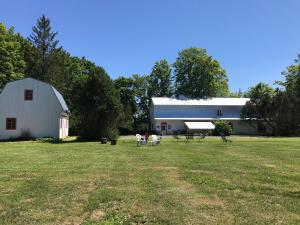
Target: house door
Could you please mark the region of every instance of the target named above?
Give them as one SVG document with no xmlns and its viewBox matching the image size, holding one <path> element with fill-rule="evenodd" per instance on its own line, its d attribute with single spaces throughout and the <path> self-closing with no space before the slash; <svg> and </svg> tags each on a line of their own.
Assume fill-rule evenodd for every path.
<svg viewBox="0 0 300 225">
<path fill-rule="evenodd" d="M 166 135 L 167 133 L 167 123 L 163 122 L 165 123 L 161 123 L 161 133 L 162 135 Z"/>
</svg>

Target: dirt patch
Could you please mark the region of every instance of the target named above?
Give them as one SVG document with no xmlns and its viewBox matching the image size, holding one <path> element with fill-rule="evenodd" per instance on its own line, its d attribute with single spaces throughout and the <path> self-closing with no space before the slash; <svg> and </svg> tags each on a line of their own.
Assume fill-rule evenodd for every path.
<svg viewBox="0 0 300 225">
<path fill-rule="evenodd" d="M 92 221 L 98 221 L 102 220 L 105 216 L 106 214 L 103 210 L 97 209 L 95 210 L 91 213 L 90 218 Z"/>
<path fill-rule="evenodd" d="M 195 173 L 210 174 L 208 175 L 214 174 L 214 172 L 206 170 L 189 170 L 190 172 Z"/>
</svg>

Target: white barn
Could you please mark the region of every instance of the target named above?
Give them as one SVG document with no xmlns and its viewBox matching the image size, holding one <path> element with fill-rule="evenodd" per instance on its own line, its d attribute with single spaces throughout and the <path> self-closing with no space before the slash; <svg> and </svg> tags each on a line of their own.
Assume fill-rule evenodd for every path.
<svg viewBox="0 0 300 225">
<path fill-rule="evenodd" d="M 150 114 L 152 130 L 162 134 L 171 134 L 178 131 L 186 131 L 187 129 L 186 122 L 212 122 L 219 120 L 226 120 L 231 124 L 234 134 L 257 134 L 257 127 L 255 121 L 248 121 L 240 119 L 240 113 L 242 108 L 250 98 L 212 98 L 192 100 L 186 99 L 181 99 L 162 97 L 153 97 L 151 100 Z"/>
<path fill-rule="evenodd" d="M 26 78 L 24 79 L 8 83 L 4 88 L 0 95 L 0 139 L 3 140 L 13 138 L 22 137 L 25 133 L 29 134 L 33 137 L 39 138 L 40 137 L 50 137 L 58 139 L 62 139 L 68 136 L 69 122 L 69 110 L 61 94 L 52 86 L 46 83 L 30 78 Z"/>
</svg>

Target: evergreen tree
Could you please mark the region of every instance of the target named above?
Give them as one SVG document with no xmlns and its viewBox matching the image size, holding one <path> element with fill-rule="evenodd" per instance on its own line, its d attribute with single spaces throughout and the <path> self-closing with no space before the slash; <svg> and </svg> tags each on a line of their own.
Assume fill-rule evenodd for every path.
<svg viewBox="0 0 300 225">
<path fill-rule="evenodd" d="M 61 50 L 58 47 L 59 40 L 56 40 L 57 32 L 53 32 L 50 23 L 50 19 L 45 17 L 43 14 L 37 21 L 36 25 L 32 29 L 32 33 L 28 38 L 31 43 L 35 49 L 31 49 L 31 64 L 35 64 L 30 67 L 35 70 L 33 70 L 27 75 L 34 77 L 43 81 L 50 82 L 53 75 L 51 72 L 51 67 L 55 64 L 56 60 L 52 57 L 55 52 Z"/>
</svg>

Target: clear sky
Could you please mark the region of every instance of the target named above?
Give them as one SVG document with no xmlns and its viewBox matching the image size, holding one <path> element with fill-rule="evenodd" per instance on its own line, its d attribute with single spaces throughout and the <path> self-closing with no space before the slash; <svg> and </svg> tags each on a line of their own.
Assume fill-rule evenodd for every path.
<svg viewBox="0 0 300 225">
<path fill-rule="evenodd" d="M 190 47 L 199 47 L 207 49 L 208 53 L 218 60 L 226 70 L 229 77 L 229 83 L 231 90 L 237 91 L 240 87 L 243 90 L 261 81 L 272 84 L 276 80 L 282 79 L 281 72 L 293 62 L 300 50 L 300 0 L 150 0 L 72 0 L 23 0 L 0 0 L 0 21 L 9 27 L 14 26 L 17 31 L 27 37 L 38 17 L 44 14 L 51 19 L 53 29 L 58 32 L 58 38 L 62 46 L 73 55 L 87 58 L 104 67 L 111 77 L 115 78 L 121 75 L 129 76 L 135 73 L 148 75 L 155 61 L 165 58 L 171 63 L 175 61 L 178 52 L 182 49 Z"/>
</svg>

